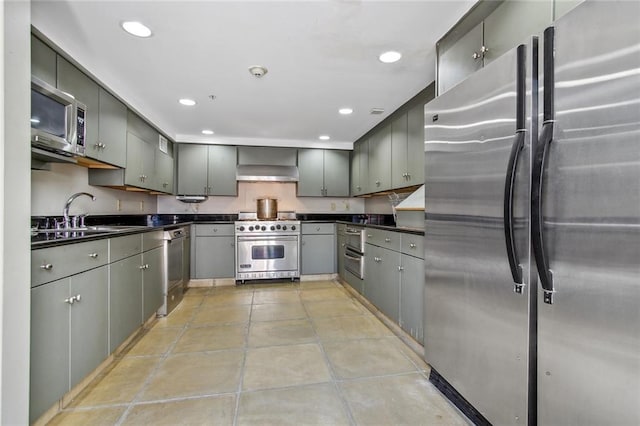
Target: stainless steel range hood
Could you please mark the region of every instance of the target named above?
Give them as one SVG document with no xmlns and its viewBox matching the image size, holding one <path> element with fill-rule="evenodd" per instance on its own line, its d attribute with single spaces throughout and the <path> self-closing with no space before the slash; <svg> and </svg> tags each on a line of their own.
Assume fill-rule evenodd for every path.
<svg viewBox="0 0 640 426">
<path fill-rule="evenodd" d="M 298 182 L 299 178 L 298 168 L 296 166 L 274 165 L 238 165 L 237 168 L 236 177 L 237 181 L 260 182 L 260 181 L 269 182 Z"/>
</svg>

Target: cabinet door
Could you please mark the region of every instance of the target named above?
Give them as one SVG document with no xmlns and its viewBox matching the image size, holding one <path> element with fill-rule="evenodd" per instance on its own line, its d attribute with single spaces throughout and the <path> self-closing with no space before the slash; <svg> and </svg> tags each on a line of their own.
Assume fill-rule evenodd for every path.
<svg viewBox="0 0 640 426">
<path fill-rule="evenodd" d="M 74 66 L 58 55 L 57 60 L 57 87 L 60 89 L 73 95 L 77 100 L 86 105 L 87 109 L 86 116 L 86 134 L 85 147 L 92 146 L 98 142 L 99 117 L 100 103 L 99 104 L 100 88 L 96 83 Z"/>
<path fill-rule="evenodd" d="M 505 1 L 484 20 L 484 44 L 488 50 L 484 56 L 484 66 L 496 59 L 525 40 L 528 36 L 542 32 L 553 21 L 553 0 L 542 0 L 540 1 Z"/>
<path fill-rule="evenodd" d="M 207 179 L 208 195 L 229 196 L 237 196 L 237 191 L 236 169 L 237 165 L 237 147 L 233 146 L 219 145 L 208 147 L 208 158 Z"/>
<path fill-rule="evenodd" d="M 66 278 L 36 287 L 31 290 L 31 310 L 30 385 L 30 423 L 39 417 L 69 390 L 69 304 L 65 302 L 69 295 L 69 280 Z"/>
<path fill-rule="evenodd" d="M 109 355 L 108 340 L 108 267 L 107 265 L 70 277 L 70 295 L 77 298 L 70 310 L 71 314 L 70 328 L 71 332 L 70 361 L 70 387 L 74 386 L 95 369 Z"/>
<path fill-rule="evenodd" d="M 337 265 L 338 275 L 344 280 L 346 280 L 346 276 L 345 271 L 346 273 L 344 258 L 346 244 L 345 241 L 345 236 L 342 234 L 338 234 L 337 239 L 336 254 L 337 252 Z"/>
<path fill-rule="evenodd" d="M 57 55 L 54 51 L 41 41 L 32 35 L 31 38 L 31 72 L 32 76 L 36 77 L 52 86 L 56 87 L 57 82 L 56 73 L 56 60 Z"/>
<path fill-rule="evenodd" d="M 86 156 L 120 167 L 126 167 L 127 123 L 127 110 L 126 106 L 101 87 L 99 90 L 99 115 L 98 136 L 96 144 L 87 144 L 86 149 Z"/>
<path fill-rule="evenodd" d="M 473 58 L 474 53 L 480 53 L 480 50 L 483 45 L 483 23 L 480 23 L 452 45 L 446 46 L 442 44 L 440 46 L 437 80 L 438 80 L 438 95 L 442 94 L 461 81 L 482 67 L 482 60 Z"/>
<path fill-rule="evenodd" d="M 391 189 L 391 125 L 387 124 L 369 139 L 369 192 L 377 192 Z"/>
<path fill-rule="evenodd" d="M 351 157 L 350 167 L 351 195 L 352 196 L 362 195 L 362 186 L 360 182 L 360 149 L 362 142 L 354 143 L 353 153 Z"/>
<path fill-rule="evenodd" d="M 147 320 L 161 307 L 164 302 L 164 290 L 163 281 L 164 275 L 163 252 L 163 247 L 159 247 L 143 253 L 142 257 L 145 268 L 143 274 L 143 321 Z"/>
<path fill-rule="evenodd" d="M 146 143 L 136 135 L 128 131 L 127 136 L 127 157 L 126 162 L 127 166 L 125 170 L 125 184 L 140 187 L 144 187 L 144 179 L 143 158 Z"/>
<path fill-rule="evenodd" d="M 158 183 L 159 179 L 157 173 L 156 155 L 157 147 L 157 139 L 153 144 L 143 140 L 141 144 L 142 150 L 142 160 L 143 180 L 142 187 L 151 190 L 158 190 Z"/>
<path fill-rule="evenodd" d="M 360 187 L 361 194 L 365 194 L 370 192 L 369 187 L 369 138 L 359 143 L 359 180 L 361 188 Z"/>
<path fill-rule="evenodd" d="M 195 240 L 195 279 L 222 278 L 226 278 L 235 277 L 235 245 L 233 236 L 212 237 L 204 236 L 197 236 Z"/>
<path fill-rule="evenodd" d="M 325 196 L 336 197 L 348 197 L 350 185 L 349 180 L 349 166 L 350 160 L 349 151 L 333 150 L 324 150 L 324 180 Z"/>
<path fill-rule="evenodd" d="M 297 184 L 297 196 L 323 196 L 325 187 L 324 178 L 324 150 L 320 149 L 298 149 L 298 160 L 299 180 Z"/>
<path fill-rule="evenodd" d="M 110 329 L 109 352 L 112 352 L 134 332 L 142 323 L 142 268 L 143 264 L 141 255 L 137 255 L 109 264 L 110 272 L 109 305 L 110 317 L 109 323 Z"/>
<path fill-rule="evenodd" d="M 156 162 L 156 182 L 158 191 L 173 194 L 173 183 L 174 163 L 173 158 L 159 150 L 155 150 Z"/>
<path fill-rule="evenodd" d="M 153 144 L 154 147 L 157 146 L 159 138 L 159 133 L 150 125 L 146 121 L 129 109 L 127 112 L 127 132 L 132 133 L 148 143 Z"/>
<path fill-rule="evenodd" d="M 407 148 L 407 185 L 411 186 L 425 183 L 424 182 L 424 104 L 420 103 L 409 110 L 407 114 L 407 125 L 408 129 Z"/>
<path fill-rule="evenodd" d="M 365 269 L 369 263 L 372 263 L 370 270 L 375 276 L 364 274 L 367 278 L 367 286 L 365 289 L 365 295 L 378 309 L 395 322 L 398 323 L 399 319 L 399 313 L 400 279 L 399 275 L 400 259 L 400 253 L 372 245 L 367 245 L 367 250 L 371 249 L 367 254 Z M 369 278 L 373 278 L 373 285 L 369 286 Z M 368 296 L 366 290 L 369 289 Z"/>
<path fill-rule="evenodd" d="M 420 343 L 424 343 L 423 328 L 423 305 L 424 283 L 424 261 L 418 258 L 406 255 L 401 255 L 402 266 L 401 277 L 400 321 L 399 323 L 402 328 Z"/>
<path fill-rule="evenodd" d="M 392 188 L 400 188 L 408 186 L 407 177 L 407 158 L 408 154 L 407 143 L 408 138 L 407 115 L 405 112 L 391 121 L 391 142 L 392 146 L 391 159 L 391 174 L 392 172 L 391 184 Z"/>
<path fill-rule="evenodd" d="M 335 273 L 336 258 L 335 253 L 335 235 L 301 235 L 301 273 L 304 275 Z"/>
<path fill-rule="evenodd" d="M 177 194 L 182 195 L 205 195 L 207 192 L 207 169 L 208 153 L 206 145 L 184 144 L 178 144 L 178 161 Z"/>
</svg>

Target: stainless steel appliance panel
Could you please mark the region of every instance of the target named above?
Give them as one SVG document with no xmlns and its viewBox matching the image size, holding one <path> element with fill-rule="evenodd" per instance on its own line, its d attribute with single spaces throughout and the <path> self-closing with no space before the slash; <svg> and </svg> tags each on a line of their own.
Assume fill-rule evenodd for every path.
<svg viewBox="0 0 640 426">
<path fill-rule="evenodd" d="M 261 278 L 261 276 L 250 276 L 244 275 L 249 273 L 254 274 L 264 272 L 297 272 L 298 275 L 292 276 L 299 276 L 299 236 L 272 236 L 268 238 L 261 236 L 238 236 L 236 249 L 237 253 L 237 275 L 236 279 L 242 279 Z M 289 275 L 280 275 L 284 277 Z"/>
<path fill-rule="evenodd" d="M 555 109 L 553 139 L 548 148 L 542 188 L 543 240 L 553 284 L 553 304 L 546 303 L 543 291 L 539 289 L 538 348 L 538 424 L 623 425 L 640 425 L 640 25 L 640 2 L 586 2 L 555 23 Z"/>
<path fill-rule="evenodd" d="M 517 133 L 516 118 L 516 82 L 518 49 L 507 53 L 425 106 L 425 179 L 427 188 L 425 202 L 425 359 L 441 375 L 492 424 L 526 424 L 528 415 L 529 289 L 530 256 L 528 235 L 531 120 L 521 123 L 524 127 Z M 512 149 L 518 136 L 523 148 L 515 154 L 518 161 L 513 186 L 513 225 L 515 248 L 521 273 L 521 293 L 516 292 L 506 250 L 504 208 L 507 171 Z M 528 71 L 523 82 L 527 91 L 520 91 L 525 114 L 530 114 L 532 106 L 531 90 L 532 76 Z M 530 64 L 533 48 L 528 44 L 520 49 L 524 60 Z"/>
<path fill-rule="evenodd" d="M 343 252 L 345 269 L 353 274 L 360 279 L 364 279 L 364 254 L 356 252 L 348 248 Z"/>
<path fill-rule="evenodd" d="M 365 248 L 366 236 L 365 227 L 356 227 L 348 226 L 345 231 L 345 242 L 346 246 L 359 253 L 364 253 Z"/>
</svg>

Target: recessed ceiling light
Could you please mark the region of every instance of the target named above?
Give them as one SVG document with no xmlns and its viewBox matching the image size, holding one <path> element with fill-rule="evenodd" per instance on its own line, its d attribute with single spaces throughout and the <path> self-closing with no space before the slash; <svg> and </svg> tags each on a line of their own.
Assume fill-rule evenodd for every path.
<svg viewBox="0 0 640 426">
<path fill-rule="evenodd" d="M 394 51 L 388 51 L 383 53 L 379 55 L 379 60 L 384 63 L 392 63 L 396 62 L 401 59 L 402 56 L 400 52 Z"/>
<path fill-rule="evenodd" d="M 179 99 L 179 103 L 186 106 L 193 106 L 197 103 L 194 100 L 186 98 Z"/>
<path fill-rule="evenodd" d="M 214 131 L 206 129 L 204 130 L 202 130 L 202 134 L 209 135 L 213 135 L 214 133 Z"/>
<path fill-rule="evenodd" d="M 330 138 L 330 136 L 326 135 L 323 135 L 319 136 L 319 139 L 322 140 L 329 140 Z"/>
<path fill-rule="evenodd" d="M 144 38 L 152 36 L 152 31 L 148 27 L 141 23 L 136 21 L 127 21 L 122 23 L 121 25 L 124 30 L 130 34 L 135 36 Z"/>
<path fill-rule="evenodd" d="M 341 108 L 340 110 L 339 108 L 339 113 L 343 115 L 348 115 L 354 112 L 352 108 Z"/>
</svg>

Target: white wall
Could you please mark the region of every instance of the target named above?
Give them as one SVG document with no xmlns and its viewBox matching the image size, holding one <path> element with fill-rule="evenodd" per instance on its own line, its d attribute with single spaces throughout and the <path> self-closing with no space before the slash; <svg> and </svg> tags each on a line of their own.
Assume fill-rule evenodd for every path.
<svg viewBox="0 0 640 426">
<path fill-rule="evenodd" d="M 29 205 L 30 183 L 29 177 L 30 157 L 29 131 L 30 102 L 30 1 L 1 1 L 0 6 L 0 205 L 0 294 L 0 425 L 23 425 L 28 423 L 29 355 L 30 329 L 30 266 Z"/>
<path fill-rule="evenodd" d="M 200 204 L 186 204 L 178 201 L 172 196 L 158 196 L 158 214 L 172 214 L 189 213 L 194 214 L 237 213 L 241 211 L 256 212 L 256 199 L 266 197 L 278 199 L 278 211 L 294 211 L 298 213 L 323 213 L 346 214 L 360 214 L 365 212 L 365 200 L 361 198 L 298 197 L 296 195 L 296 183 L 244 182 L 238 182 L 238 197 L 211 197 L 206 201 Z"/>
<path fill-rule="evenodd" d="M 88 168 L 71 164 L 53 163 L 51 171 L 31 170 L 31 216 L 60 216 L 66 201 L 71 195 L 77 192 L 88 192 L 96 196 L 96 200 L 92 201 L 87 197 L 80 197 L 73 203 L 70 211 L 72 215 L 86 213 L 97 215 L 116 214 L 151 214 L 157 212 L 157 196 L 139 192 L 128 191 L 88 185 Z"/>
</svg>

